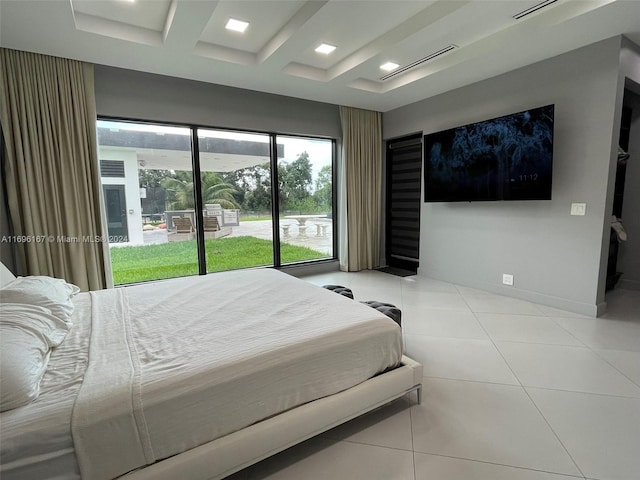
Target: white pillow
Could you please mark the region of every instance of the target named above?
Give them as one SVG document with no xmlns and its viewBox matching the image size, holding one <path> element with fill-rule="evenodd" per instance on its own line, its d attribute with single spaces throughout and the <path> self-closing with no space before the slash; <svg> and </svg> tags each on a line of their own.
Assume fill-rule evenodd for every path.
<svg viewBox="0 0 640 480">
<path fill-rule="evenodd" d="M 0 287 L 5 286 L 3 285 L 7 284 L 16 279 L 16 278 L 13 274 L 4 264 L 0 262 Z"/>
<path fill-rule="evenodd" d="M 67 324 L 55 316 L 46 308 L 40 306 L 9 303 L 3 303 L 0 307 L 0 411 L 9 410 L 29 403 L 39 396 L 40 382 L 46 370 L 51 349 L 59 344 L 64 340 L 69 328 Z"/>
<path fill-rule="evenodd" d="M 19 277 L 6 285 L 0 289 L 0 303 L 19 303 L 40 306 L 49 309 L 52 314 L 69 324 L 71 323 L 71 318 L 74 308 L 71 298 L 81 290 L 78 287 L 63 280 L 46 276 L 30 276 L 26 277 Z"/>
</svg>

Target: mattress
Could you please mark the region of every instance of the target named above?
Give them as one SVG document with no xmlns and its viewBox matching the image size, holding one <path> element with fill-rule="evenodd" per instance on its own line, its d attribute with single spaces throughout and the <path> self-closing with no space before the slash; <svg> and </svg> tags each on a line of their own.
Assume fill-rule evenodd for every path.
<svg viewBox="0 0 640 480">
<path fill-rule="evenodd" d="M 52 356 L 40 399 L 25 408 L 3 413 L 2 478 L 37 478 L 44 467 L 50 479 L 54 461 L 61 478 L 77 478 L 79 470 L 87 479 L 111 478 L 190 449 L 307 402 L 348 389 L 385 370 L 398 365 L 403 354 L 399 326 L 375 310 L 277 271 L 265 269 L 187 278 L 79 295 L 73 328 L 62 346 Z M 64 381 L 59 381 L 62 364 Z"/>
</svg>

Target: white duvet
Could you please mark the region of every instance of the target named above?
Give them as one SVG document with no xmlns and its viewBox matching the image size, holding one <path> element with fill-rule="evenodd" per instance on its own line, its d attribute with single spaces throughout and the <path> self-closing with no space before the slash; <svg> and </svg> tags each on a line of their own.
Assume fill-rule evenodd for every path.
<svg viewBox="0 0 640 480">
<path fill-rule="evenodd" d="M 400 329 L 395 323 L 372 308 L 276 271 L 267 269 L 225 273 L 91 293 L 92 326 L 88 368 L 73 411 L 72 430 L 76 454 L 83 478 L 109 479 L 202 444 L 304 403 L 344 390 L 400 363 L 402 352 Z"/>
</svg>

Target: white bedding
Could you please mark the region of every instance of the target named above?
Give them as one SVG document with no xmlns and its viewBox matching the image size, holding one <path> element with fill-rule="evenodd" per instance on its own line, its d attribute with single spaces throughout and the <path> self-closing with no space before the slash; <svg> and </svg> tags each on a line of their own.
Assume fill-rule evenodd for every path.
<svg viewBox="0 0 640 480">
<path fill-rule="evenodd" d="M 45 479 L 58 480 L 73 480 L 81 478 L 76 461 L 70 423 L 73 406 L 82 382 L 87 363 L 91 323 L 90 318 L 90 301 L 89 294 L 78 294 L 74 299 L 75 309 L 75 322 L 61 345 L 53 350 L 49 361 L 49 365 L 40 385 L 41 391 L 38 399 L 28 405 L 0 413 L 0 434 L 1 456 L 0 479 L 5 480 Z"/>
<path fill-rule="evenodd" d="M 92 293 L 92 328 L 89 366 L 74 409 L 72 428 L 77 458 L 84 478 L 107 479 L 189 449 L 301 404 L 344 390 L 400 363 L 402 352 L 400 329 L 393 321 L 371 308 L 273 270 L 264 269 L 211 275 Z"/>
</svg>

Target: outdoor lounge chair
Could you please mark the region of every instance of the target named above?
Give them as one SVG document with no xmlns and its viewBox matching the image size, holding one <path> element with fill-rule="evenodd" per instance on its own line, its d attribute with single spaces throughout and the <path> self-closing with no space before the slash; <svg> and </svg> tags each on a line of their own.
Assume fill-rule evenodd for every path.
<svg viewBox="0 0 640 480">
<path fill-rule="evenodd" d="M 229 235 L 232 233 L 231 227 L 221 227 L 216 215 L 205 215 L 203 218 L 203 227 L 205 239 L 208 238 L 218 238 Z"/>
<path fill-rule="evenodd" d="M 194 233 L 195 231 L 191 219 L 188 217 L 172 217 L 173 223 L 176 228 L 176 233 L 179 234 L 188 233 Z"/>
<path fill-rule="evenodd" d="M 190 217 L 184 217 L 174 216 L 172 218 L 172 222 L 175 228 L 175 232 L 167 237 L 169 241 L 175 241 L 190 240 L 195 238 L 195 230 Z"/>
<path fill-rule="evenodd" d="M 217 216 L 213 215 L 209 216 L 205 216 L 204 219 L 204 232 L 215 232 L 220 230 L 221 229 L 218 221 Z"/>
</svg>

